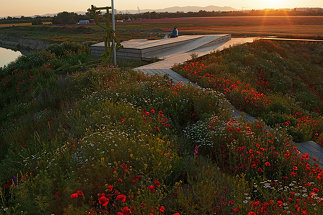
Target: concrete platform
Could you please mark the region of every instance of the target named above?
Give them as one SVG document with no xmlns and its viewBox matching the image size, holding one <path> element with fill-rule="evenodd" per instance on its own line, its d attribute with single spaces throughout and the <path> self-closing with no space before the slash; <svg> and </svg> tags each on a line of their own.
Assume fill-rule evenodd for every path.
<svg viewBox="0 0 323 215">
<path fill-rule="evenodd" d="M 141 60 L 150 59 L 155 57 L 159 58 L 173 54 L 177 53 L 190 52 L 195 50 L 217 45 L 218 44 L 231 40 L 231 35 L 227 34 L 221 34 L 219 35 L 188 35 L 180 36 L 176 38 L 170 38 L 158 40 L 136 39 L 122 42 L 121 45 L 124 47 L 117 52 L 117 57 L 127 59 L 136 59 Z M 91 54 L 95 56 L 101 56 L 104 52 L 104 42 L 100 42 L 102 43 L 95 44 L 91 46 Z"/>
<path fill-rule="evenodd" d="M 170 50 L 162 52 L 160 52 L 158 57 L 163 59 L 164 60 L 136 68 L 134 69 L 141 72 L 144 68 L 147 72 L 148 70 L 146 69 L 171 69 L 175 64 L 179 64 L 184 62 L 189 59 L 191 59 L 191 55 L 192 53 L 196 54 L 200 57 L 208 54 L 213 51 L 221 51 L 232 46 L 247 43 L 251 43 L 256 39 L 258 39 L 254 37 L 251 37 L 247 38 L 232 38 L 231 40 L 222 42 L 204 47 L 202 47 L 196 48 L 195 43 L 199 41 L 198 40 L 193 42 L 189 45 L 187 45 L 183 47 L 178 47 L 175 49 Z M 206 38 L 201 38 L 201 40 L 203 39 L 204 40 Z"/>
</svg>

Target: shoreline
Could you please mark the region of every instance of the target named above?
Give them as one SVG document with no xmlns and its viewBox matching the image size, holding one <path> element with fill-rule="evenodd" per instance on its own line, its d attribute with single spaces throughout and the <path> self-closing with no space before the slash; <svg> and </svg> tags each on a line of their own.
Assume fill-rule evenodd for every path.
<svg viewBox="0 0 323 215">
<path fill-rule="evenodd" d="M 15 37 L 9 36 L 5 34 L 0 34 L 0 45 L 1 47 L 19 51 L 23 53 L 21 54 L 25 54 L 35 50 L 39 50 L 44 49 L 51 45 L 51 43 L 43 40 L 39 40 L 22 38 Z"/>
</svg>

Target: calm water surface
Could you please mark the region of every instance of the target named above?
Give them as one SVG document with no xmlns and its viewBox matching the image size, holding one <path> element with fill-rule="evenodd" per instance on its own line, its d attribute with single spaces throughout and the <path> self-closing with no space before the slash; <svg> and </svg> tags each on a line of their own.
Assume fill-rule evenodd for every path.
<svg viewBox="0 0 323 215">
<path fill-rule="evenodd" d="M 20 51 L 16 51 L 0 47 L 0 67 L 2 67 L 17 59 L 18 57 L 22 55 Z"/>
</svg>

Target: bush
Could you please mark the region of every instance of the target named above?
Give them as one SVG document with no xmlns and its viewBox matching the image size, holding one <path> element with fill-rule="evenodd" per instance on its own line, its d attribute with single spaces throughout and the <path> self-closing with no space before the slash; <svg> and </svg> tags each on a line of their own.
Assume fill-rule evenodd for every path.
<svg viewBox="0 0 323 215">
<path fill-rule="evenodd" d="M 54 54 L 58 58 L 67 57 L 71 57 L 69 56 L 82 53 L 84 54 L 88 54 L 89 52 L 89 48 L 86 46 L 76 43 L 69 42 L 65 42 L 59 45 L 57 44 L 51 46 L 47 48 L 47 50 Z"/>
</svg>

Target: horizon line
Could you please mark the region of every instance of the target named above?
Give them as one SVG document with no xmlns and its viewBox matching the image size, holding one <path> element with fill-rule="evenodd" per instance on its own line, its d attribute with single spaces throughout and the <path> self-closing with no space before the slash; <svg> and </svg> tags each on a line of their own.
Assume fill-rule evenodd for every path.
<svg viewBox="0 0 323 215">
<path fill-rule="evenodd" d="M 230 6 L 220 6 L 211 5 L 207 6 L 175 6 L 158 9 L 139 9 L 142 11 L 149 12 L 153 12 L 157 10 L 163 10 L 165 9 L 179 7 L 179 8 L 190 7 L 194 7 L 205 8 L 214 6 L 215 7 L 224 8 L 229 7 L 235 10 L 230 10 L 232 11 L 240 11 L 259 10 L 284 10 L 289 9 L 287 10 L 298 9 L 323 9 L 323 7 L 303 7 L 283 8 L 251 8 L 237 9 Z M 46 13 L 39 15 L 40 14 L 28 15 L 12 15 L 0 17 L 1 19 L 10 17 L 17 18 L 24 16 L 25 17 L 45 16 L 49 16 L 55 15 L 62 12 L 67 12 L 71 13 L 73 12 L 78 14 L 80 13 L 84 13 L 88 12 L 86 10 L 82 11 L 69 11 L 66 10 L 62 11 L 54 12 L 50 13 Z M 121 11 L 125 12 L 130 11 L 138 11 L 138 9 L 124 9 L 118 10 L 120 9 L 114 9 L 117 11 Z M 214 12 L 230 12 L 228 11 L 224 11 L 219 10 Z M 184 11 L 177 11 L 175 12 L 169 12 L 171 13 L 182 12 Z M 187 13 L 187 12 L 183 12 L 185 13 Z M 133 13 L 136 14 L 138 13 Z"/>
</svg>

